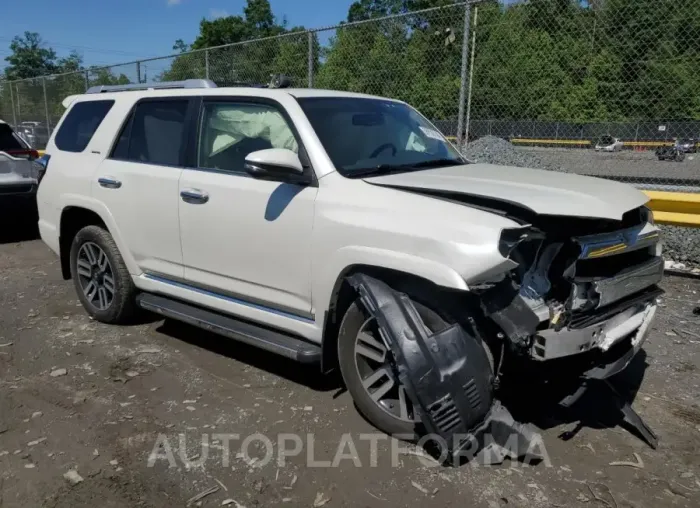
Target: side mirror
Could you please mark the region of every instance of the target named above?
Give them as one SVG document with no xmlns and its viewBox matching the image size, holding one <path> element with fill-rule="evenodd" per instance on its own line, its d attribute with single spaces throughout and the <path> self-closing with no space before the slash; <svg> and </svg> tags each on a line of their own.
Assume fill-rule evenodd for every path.
<svg viewBox="0 0 700 508">
<path fill-rule="evenodd" d="M 269 180 L 281 181 L 291 183 L 308 183 L 309 179 L 297 154 L 290 150 L 286 149 L 277 149 L 273 148 L 251 152 L 245 159 L 244 169 L 250 175 L 255 178 Z"/>
</svg>

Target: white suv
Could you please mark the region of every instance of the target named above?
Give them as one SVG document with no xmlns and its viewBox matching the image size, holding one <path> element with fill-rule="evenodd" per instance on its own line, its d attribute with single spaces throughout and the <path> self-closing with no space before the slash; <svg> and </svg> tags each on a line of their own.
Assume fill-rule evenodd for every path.
<svg viewBox="0 0 700 508">
<path fill-rule="evenodd" d="M 462 430 L 476 435 L 501 410 L 495 389 L 513 372 L 566 376 L 570 379 L 602 379 L 623 369 L 641 346 L 654 313 L 663 269 L 658 232 L 641 192 L 616 182 L 560 173 L 469 162 L 417 111 L 401 101 L 337 91 L 275 88 L 221 88 L 201 79 L 144 89 L 142 85 L 98 88 L 63 101 L 67 110 L 47 145 L 48 163 L 38 193 L 41 238 L 60 256 L 64 276 L 72 279 L 88 314 L 105 323 L 126 323 L 140 307 L 327 370 L 338 367 L 360 411 L 379 428 L 392 433 L 413 432 L 417 427 L 446 436 Z"/>
</svg>

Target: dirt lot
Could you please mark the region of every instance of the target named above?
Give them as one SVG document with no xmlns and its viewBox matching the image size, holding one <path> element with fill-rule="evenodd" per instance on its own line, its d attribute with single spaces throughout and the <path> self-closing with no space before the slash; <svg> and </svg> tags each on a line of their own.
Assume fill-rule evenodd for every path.
<svg viewBox="0 0 700 508">
<path fill-rule="evenodd" d="M 78 303 L 71 281 L 62 281 L 57 260 L 41 242 L 11 235 L 0 242 L 0 507 L 135 507 L 186 506 L 189 499 L 211 488 L 219 489 L 196 502 L 204 506 L 355 506 L 378 507 L 411 506 L 528 507 L 699 507 L 700 503 L 700 317 L 691 313 L 700 300 L 700 280 L 668 277 L 664 283 L 666 293 L 650 339 L 619 384 L 639 388 L 634 405 L 660 437 L 656 452 L 598 411 L 605 401 L 596 398 L 581 415 L 586 424 L 576 433 L 577 416 L 544 410 L 530 414 L 541 429 L 549 460 L 534 466 L 507 463 L 494 467 L 463 466 L 458 468 L 433 466 L 408 444 L 379 439 L 373 458 L 369 441 L 360 436 L 374 431 L 358 414 L 335 378 L 325 378 L 276 357 L 176 323 L 155 321 L 124 328 L 102 325 L 90 320 Z M 279 463 L 278 434 L 295 433 L 303 440 L 302 452 Z M 227 458 L 213 434 L 239 434 L 239 440 L 231 440 Z M 317 462 L 334 460 L 344 434 L 346 455 L 333 467 L 320 467 Z M 257 432 L 271 439 L 273 460 L 265 460 L 264 442 Z M 350 458 L 348 439 L 357 446 L 356 460 Z M 639 467 L 609 464 L 614 461 L 636 461 Z M 149 468 L 149 456 L 158 442 L 157 458 Z M 73 469 L 73 482 L 63 475 Z M 173 467 L 169 467 L 168 451 L 172 451 Z M 202 448 L 202 436 L 210 446 Z"/>
</svg>

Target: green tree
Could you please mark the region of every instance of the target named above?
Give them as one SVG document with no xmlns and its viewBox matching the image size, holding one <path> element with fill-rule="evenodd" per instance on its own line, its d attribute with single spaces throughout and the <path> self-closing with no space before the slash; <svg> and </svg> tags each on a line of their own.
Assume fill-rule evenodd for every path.
<svg viewBox="0 0 700 508">
<path fill-rule="evenodd" d="M 301 36 L 293 36 L 276 39 L 271 37 L 289 32 L 284 23 L 277 23 L 268 0 L 247 0 L 242 15 L 228 16 L 212 20 L 202 19 L 198 35 L 190 47 L 193 51 L 208 48 L 216 48 L 209 51 L 209 78 L 221 84 L 244 82 L 257 83 L 268 82 L 271 74 L 282 72 L 289 73 L 295 83 L 301 85 L 306 84 L 306 60 L 307 50 L 303 49 L 307 42 L 306 38 Z M 169 69 L 156 78 L 162 81 L 206 77 L 207 68 L 204 52 L 178 55 L 173 61 Z M 174 49 L 181 51 L 186 46 L 182 40 L 177 40 Z M 303 27 L 295 27 L 290 31 L 303 30 Z M 231 44 L 235 46 L 225 47 L 218 47 Z M 255 39 L 267 38 L 261 41 Z"/>
<path fill-rule="evenodd" d="M 5 68 L 5 76 L 7 80 L 12 80 L 37 77 L 50 74 L 56 71 L 56 54 L 54 50 L 46 47 L 43 41 L 38 33 L 26 31 L 23 36 L 15 36 L 10 44 L 10 48 L 11 54 L 4 59 L 9 63 Z"/>
</svg>

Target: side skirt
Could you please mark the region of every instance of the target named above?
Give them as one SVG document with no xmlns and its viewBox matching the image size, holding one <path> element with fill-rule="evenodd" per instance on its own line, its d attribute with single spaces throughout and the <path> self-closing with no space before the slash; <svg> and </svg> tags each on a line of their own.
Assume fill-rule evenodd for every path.
<svg viewBox="0 0 700 508">
<path fill-rule="evenodd" d="M 306 364 L 320 364 L 321 356 L 321 347 L 298 337 L 269 329 L 265 327 L 235 318 L 162 296 L 148 293 L 141 293 L 137 298 L 137 304 L 144 309 L 197 327 L 288 358 Z"/>
</svg>

